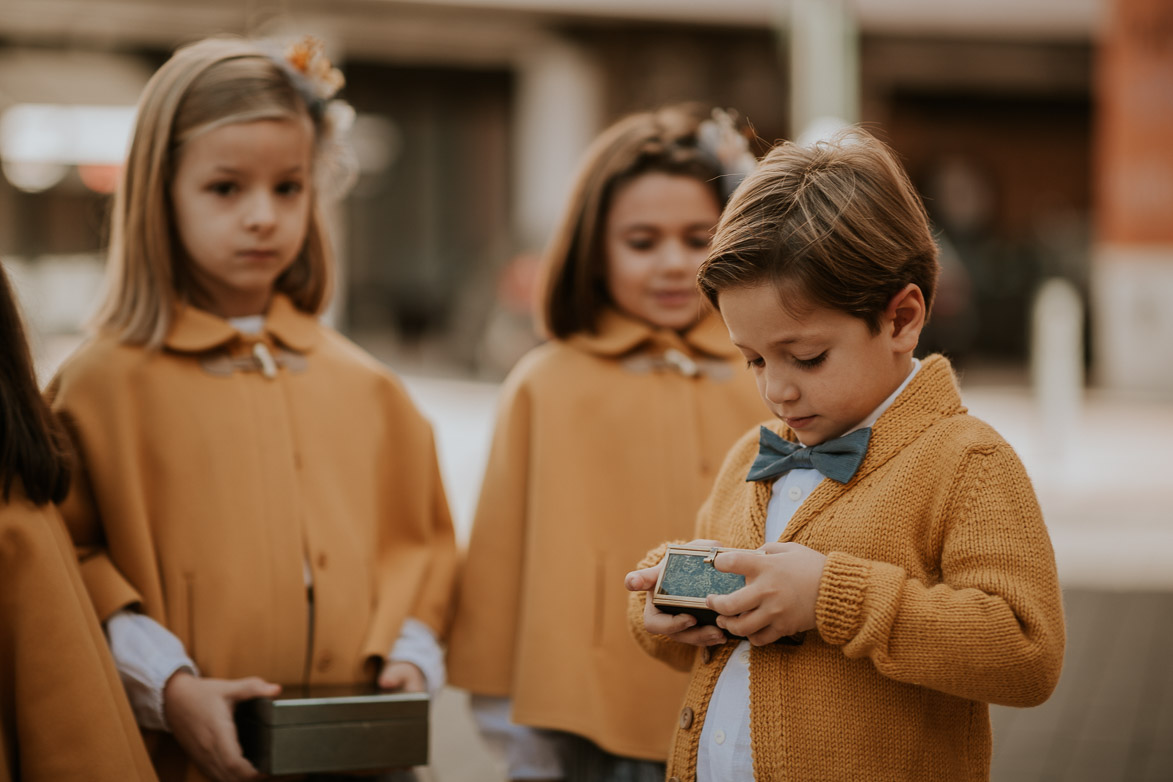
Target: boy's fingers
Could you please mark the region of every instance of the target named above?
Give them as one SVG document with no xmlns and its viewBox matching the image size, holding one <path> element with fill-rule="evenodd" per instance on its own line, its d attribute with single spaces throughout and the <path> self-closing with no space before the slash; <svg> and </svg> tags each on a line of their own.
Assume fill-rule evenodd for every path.
<svg viewBox="0 0 1173 782">
<path fill-rule="evenodd" d="M 625 586 L 628 591 L 646 591 L 653 588 L 658 577 L 659 567 L 655 567 L 632 571 L 625 576 Z"/>
<path fill-rule="evenodd" d="M 697 626 L 681 632 L 673 636 L 673 640 L 696 646 L 713 646 L 725 643 L 728 639 L 727 635 L 719 628 L 714 626 Z"/>
<path fill-rule="evenodd" d="M 719 625 L 732 634 L 750 638 L 768 627 L 769 621 L 762 611 L 755 610 L 734 616 L 724 616 L 718 617 Z"/>
<path fill-rule="evenodd" d="M 718 571 L 738 574 L 746 576 L 756 575 L 761 570 L 763 558 L 762 554 L 755 552 L 722 552 L 713 557 L 713 565 Z"/>
<path fill-rule="evenodd" d="M 694 627 L 696 623 L 695 618 L 687 614 L 671 615 L 659 611 L 645 613 L 645 628 L 649 633 L 665 635 L 674 635 Z"/>
<path fill-rule="evenodd" d="M 761 599 L 757 589 L 751 585 L 727 594 L 712 594 L 707 596 L 706 601 L 707 607 L 726 617 L 733 617 L 756 608 Z"/>
</svg>

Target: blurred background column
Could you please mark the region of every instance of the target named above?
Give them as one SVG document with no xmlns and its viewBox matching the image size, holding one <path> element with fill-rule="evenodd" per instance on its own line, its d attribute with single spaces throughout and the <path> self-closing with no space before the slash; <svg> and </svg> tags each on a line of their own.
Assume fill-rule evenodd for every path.
<svg viewBox="0 0 1173 782">
<path fill-rule="evenodd" d="M 1173 150 L 1173 4 L 1166 0 L 1113 0 L 1101 46 L 1098 68 L 1097 231 L 1093 253 L 1093 284 L 1097 380 L 1106 387 L 1173 393 Z"/>
<path fill-rule="evenodd" d="M 603 84 L 601 71 L 586 51 L 571 42 L 549 36 L 520 51 L 516 65 L 516 98 L 513 122 L 516 166 L 513 187 L 514 221 L 520 246 L 533 251 L 540 250 L 549 238 L 563 206 L 580 157 L 601 126 Z"/>
<path fill-rule="evenodd" d="M 788 45 L 791 77 L 791 136 L 800 143 L 808 143 L 842 126 L 859 122 L 860 89 L 859 84 L 859 34 L 852 0 L 790 0 L 787 26 L 790 34 L 784 39 Z"/>
</svg>

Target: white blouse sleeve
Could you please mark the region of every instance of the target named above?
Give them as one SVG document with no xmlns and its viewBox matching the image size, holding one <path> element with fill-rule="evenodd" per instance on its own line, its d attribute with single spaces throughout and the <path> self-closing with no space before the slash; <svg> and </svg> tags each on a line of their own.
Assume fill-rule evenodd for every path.
<svg viewBox="0 0 1173 782">
<path fill-rule="evenodd" d="M 120 610 L 106 622 L 105 630 L 115 664 L 127 693 L 136 721 L 141 727 L 158 730 L 168 730 L 163 707 L 163 690 L 170 677 L 177 672 L 186 671 L 198 676 L 198 670 L 177 637 L 159 623 L 145 615 L 128 610 Z"/>
</svg>

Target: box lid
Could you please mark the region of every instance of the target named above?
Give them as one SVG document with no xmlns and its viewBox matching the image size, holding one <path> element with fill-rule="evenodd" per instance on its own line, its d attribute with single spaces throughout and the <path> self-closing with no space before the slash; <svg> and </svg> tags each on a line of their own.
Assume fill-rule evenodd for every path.
<svg viewBox="0 0 1173 782">
<path fill-rule="evenodd" d="M 427 719 L 430 697 L 425 693 L 385 692 L 369 686 L 316 686 L 310 687 L 286 686 L 281 695 L 274 698 L 257 698 L 238 705 L 254 719 L 268 725 L 289 725 L 340 722 Z"/>
</svg>

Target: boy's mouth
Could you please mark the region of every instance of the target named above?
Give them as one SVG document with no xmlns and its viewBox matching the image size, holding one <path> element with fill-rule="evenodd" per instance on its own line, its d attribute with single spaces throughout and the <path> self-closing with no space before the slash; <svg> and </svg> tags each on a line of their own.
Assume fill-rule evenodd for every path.
<svg viewBox="0 0 1173 782">
<path fill-rule="evenodd" d="M 791 417 L 782 417 L 782 421 L 793 430 L 800 430 L 805 428 L 815 421 L 816 416 L 810 415 L 811 416 Z"/>
</svg>

